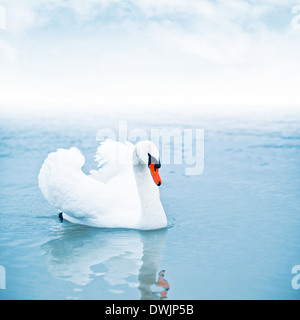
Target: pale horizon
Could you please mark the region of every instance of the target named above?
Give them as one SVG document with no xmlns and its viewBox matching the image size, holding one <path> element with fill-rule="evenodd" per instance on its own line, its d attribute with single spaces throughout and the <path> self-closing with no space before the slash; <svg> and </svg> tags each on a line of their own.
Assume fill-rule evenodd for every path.
<svg viewBox="0 0 300 320">
<path fill-rule="evenodd" d="M 2 15 L 0 33 L 0 107 L 9 111 L 12 105 L 22 105 L 25 111 L 40 106 L 42 112 L 47 105 L 52 109 L 68 109 L 67 105 L 80 105 L 83 110 L 88 105 L 110 106 L 118 110 L 130 105 L 131 110 L 152 108 L 170 111 L 182 108 L 192 110 L 200 106 L 214 108 L 217 112 L 223 109 L 245 111 L 250 109 L 283 110 L 290 106 L 299 107 L 300 41 L 300 8 L 297 1 L 248 1 L 244 0 L 216 1 L 203 0 L 171 1 L 141 1 L 131 0 L 125 3 L 119 0 L 92 0 L 82 3 L 71 1 L 25 1 L 12 0 L 0 2 Z"/>
</svg>

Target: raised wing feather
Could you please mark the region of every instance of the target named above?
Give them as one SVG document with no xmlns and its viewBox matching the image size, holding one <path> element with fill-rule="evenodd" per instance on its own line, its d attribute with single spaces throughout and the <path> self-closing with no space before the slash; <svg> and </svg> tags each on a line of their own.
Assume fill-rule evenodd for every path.
<svg viewBox="0 0 300 320">
<path fill-rule="evenodd" d="M 107 182 L 114 177 L 132 168 L 132 158 L 133 146 L 131 143 L 127 142 L 124 144 L 120 142 L 108 139 L 102 142 L 98 148 L 95 156 L 95 160 L 98 164 L 98 170 L 90 170 L 90 176 L 95 179 L 106 183 Z"/>
</svg>

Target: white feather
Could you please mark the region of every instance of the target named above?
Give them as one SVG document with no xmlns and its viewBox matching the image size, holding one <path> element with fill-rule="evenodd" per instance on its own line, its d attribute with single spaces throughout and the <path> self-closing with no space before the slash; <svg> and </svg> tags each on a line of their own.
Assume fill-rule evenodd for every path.
<svg viewBox="0 0 300 320">
<path fill-rule="evenodd" d="M 133 158 L 140 154 L 147 153 L 148 144 L 142 143 L 135 147 L 130 144 L 124 144 L 108 140 L 101 144 L 96 153 L 95 159 L 98 163 L 99 170 L 91 171 L 89 176 L 83 173 L 81 169 L 86 159 L 77 148 L 61 149 L 49 154 L 41 168 L 38 178 L 40 188 L 44 196 L 51 205 L 64 212 L 64 217 L 71 222 L 99 227 L 149 229 L 153 229 L 165 227 L 167 223 L 165 214 L 159 198 L 158 188 L 152 180 L 150 172 L 147 166 L 140 163 L 133 165 Z"/>
</svg>

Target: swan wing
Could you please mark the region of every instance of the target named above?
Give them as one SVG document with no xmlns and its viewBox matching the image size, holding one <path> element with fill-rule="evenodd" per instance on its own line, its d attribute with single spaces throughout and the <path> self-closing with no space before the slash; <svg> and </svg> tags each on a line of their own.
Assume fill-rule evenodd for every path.
<svg viewBox="0 0 300 320">
<path fill-rule="evenodd" d="M 90 176 L 95 179 L 102 182 L 107 182 L 114 177 L 120 174 L 131 170 L 132 166 L 132 154 L 134 147 L 131 143 L 127 142 L 124 144 L 120 142 L 108 139 L 101 143 L 97 150 L 95 157 L 95 161 L 97 162 L 98 170 L 90 170 Z"/>
<path fill-rule="evenodd" d="M 81 152 L 76 148 L 73 147 L 69 149 L 59 149 L 55 152 L 49 154 L 41 168 L 38 178 L 39 182 L 39 186 L 44 196 L 49 203 L 64 212 L 64 216 L 72 222 L 83 224 L 99 226 L 118 226 L 119 223 L 124 223 L 125 219 L 130 221 L 130 217 L 134 220 L 133 215 L 137 212 L 136 208 L 132 205 L 132 200 L 127 198 L 125 194 L 121 192 L 115 193 L 114 187 L 92 178 L 83 173 L 81 169 L 84 164 L 85 159 Z M 116 200 L 116 193 L 118 198 Z"/>
</svg>

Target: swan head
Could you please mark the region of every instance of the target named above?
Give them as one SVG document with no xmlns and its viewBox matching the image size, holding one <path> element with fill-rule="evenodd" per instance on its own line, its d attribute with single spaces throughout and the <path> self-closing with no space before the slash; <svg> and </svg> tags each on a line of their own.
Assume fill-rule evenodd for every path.
<svg viewBox="0 0 300 320">
<path fill-rule="evenodd" d="M 134 164 L 137 165 L 139 164 L 148 165 L 150 171 L 153 179 L 155 183 L 159 186 L 160 186 L 162 182 L 160 177 L 159 174 L 159 169 L 161 166 L 159 154 L 159 152 L 155 144 L 150 141 L 141 141 L 136 144 L 136 159 L 134 160 Z"/>
</svg>

